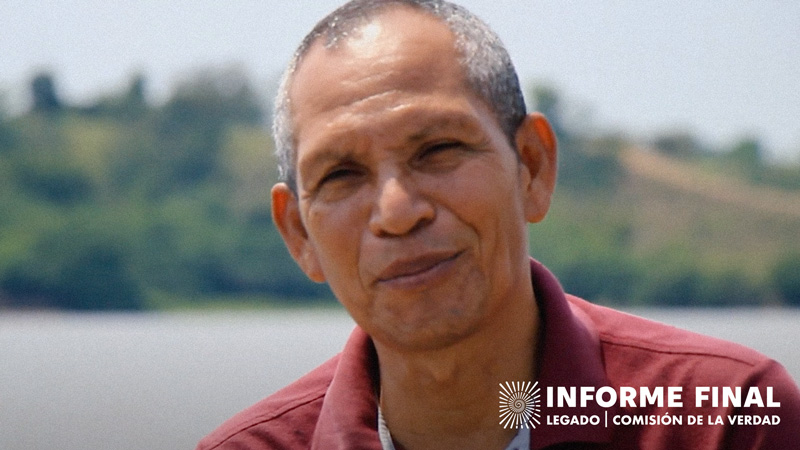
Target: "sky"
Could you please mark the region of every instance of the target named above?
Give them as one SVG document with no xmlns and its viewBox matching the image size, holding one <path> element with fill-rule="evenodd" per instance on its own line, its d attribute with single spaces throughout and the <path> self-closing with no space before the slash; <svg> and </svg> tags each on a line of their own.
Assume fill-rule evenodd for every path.
<svg viewBox="0 0 800 450">
<path fill-rule="evenodd" d="M 524 85 L 545 84 L 558 89 L 579 124 L 595 131 L 623 130 L 638 138 L 679 131 L 692 133 L 712 147 L 730 145 L 743 137 L 756 137 L 778 158 L 800 161 L 800 2 L 793 0 L 603 0 L 463 0 L 459 2 L 489 23 L 505 42 Z M 316 21 L 340 4 L 340 0 L 135 0 L 0 0 L 0 93 L 12 114 L 28 105 L 27 83 L 34 74 L 45 69 L 54 73 L 59 94 L 70 102 L 87 102 L 125 87 L 134 73 L 145 74 L 152 99 L 162 99 L 176 83 L 202 68 L 240 66 L 267 91 L 288 61 L 297 44 Z"/>
</svg>

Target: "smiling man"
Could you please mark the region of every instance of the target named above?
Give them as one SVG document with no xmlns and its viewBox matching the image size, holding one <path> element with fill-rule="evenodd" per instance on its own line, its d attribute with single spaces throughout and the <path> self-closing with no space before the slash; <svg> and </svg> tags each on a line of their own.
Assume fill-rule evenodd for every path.
<svg viewBox="0 0 800 450">
<path fill-rule="evenodd" d="M 564 294 L 554 276 L 527 255 L 527 225 L 544 219 L 556 181 L 556 140 L 545 116 L 526 113 L 517 77 L 507 54 L 493 32 L 463 8 L 438 0 L 355 0 L 327 16 L 303 41 L 287 71 L 276 103 L 275 132 L 283 180 L 272 189 L 273 217 L 293 257 L 311 280 L 327 283 L 358 325 L 342 353 L 299 380 L 235 417 L 201 442 L 199 448 L 437 449 L 644 448 L 786 448 L 800 437 L 800 394 L 781 366 L 748 349 L 677 330 L 586 303 Z M 537 398 L 520 391 L 519 428 L 500 425 L 500 385 L 527 381 L 550 387 L 679 387 L 688 393 L 681 404 L 542 406 Z M 777 415 L 783 422 L 774 426 L 677 426 L 570 421 L 556 427 L 534 421 L 540 408 L 555 417 L 712 414 Z M 780 407 L 761 412 L 758 406 L 704 405 L 693 409 L 694 386 L 770 387 Z"/>
</svg>

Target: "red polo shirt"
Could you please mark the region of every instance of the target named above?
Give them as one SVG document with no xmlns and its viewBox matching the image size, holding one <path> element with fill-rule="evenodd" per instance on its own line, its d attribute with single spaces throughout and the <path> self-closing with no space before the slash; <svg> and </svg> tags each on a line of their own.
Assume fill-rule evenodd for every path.
<svg viewBox="0 0 800 450">
<path fill-rule="evenodd" d="M 592 401 L 584 408 L 541 406 L 541 422 L 531 432 L 531 449 L 557 448 L 631 449 L 800 449 L 800 391 L 783 367 L 759 353 L 736 344 L 692 333 L 595 305 L 565 294 L 554 276 L 538 262 L 531 261 L 532 281 L 543 322 L 539 383 L 544 400 L 546 387 L 631 387 L 635 388 L 682 387 L 681 405 L 641 406 L 639 395 L 635 407 L 617 405 L 605 408 Z M 377 358 L 371 339 L 356 326 L 342 352 L 300 379 L 232 418 L 200 442 L 198 450 L 221 449 L 381 449 L 377 431 Z M 698 408 L 695 404 L 695 388 L 711 387 L 741 387 L 743 402 L 750 386 L 757 386 L 766 403 L 767 387 L 772 388 L 772 401 L 780 403 L 780 407 L 733 407 L 713 406 L 710 399 Z M 597 425 L 576 424 L 555 425 L 552 418 L 593 417 L 600 421 Z M 681 417 L 682 424 L 666 423 L 664 417 Z M 770 425 L 746 424 L 752 420 L 763 421 L 764 416 L 769 419 Z M 703 424 L 689 424 L 689 416 L 702 418 Z"/>
</svg>

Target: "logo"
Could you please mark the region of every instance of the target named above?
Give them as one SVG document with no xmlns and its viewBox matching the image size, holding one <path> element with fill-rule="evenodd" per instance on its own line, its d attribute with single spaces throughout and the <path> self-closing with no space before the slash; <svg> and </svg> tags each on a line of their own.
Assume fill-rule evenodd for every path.
<svg viewBox="0 0 800 450">
<path fill-rule="evenodd" d="M 540 389 L 537 382 L 533 383 L 529 382 L 507 382 L 500 384 L 500 424 L 505 428 L 535 428 L 540 422 L 541 409 L 540 408 Z"/>
</svg>

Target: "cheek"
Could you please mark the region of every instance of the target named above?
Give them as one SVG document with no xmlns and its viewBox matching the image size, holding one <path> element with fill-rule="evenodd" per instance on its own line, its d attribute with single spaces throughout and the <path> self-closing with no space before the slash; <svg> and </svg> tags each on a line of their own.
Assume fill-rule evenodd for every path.
<svg viewBox="0 0 800 450">
<path fill-rule="evenodd" d="M 514 228 L 513 223 L 525 224 L 524 217 L 517 180 L 517 174 L 498 162 L 494 161 L 487 163 L 471 164 L 459 171 L 458 175 L 444 181 L 441 185 L 442 199 L 462 216 L 462 220 L 485 232 L 492 229 L 496 232 L 504 232 Z"/>
<path fill-rule="evenodd" d="M 345 208 L 339 208 L 332 206 L 323 206 L 309 208 L 308 221 L 308 231 L 310 240 L 314 242 L 322 258 L 327 259 L 338 259 L 346 255 L 346 249 L 351 246 L 353 227 Z"/>
<path fill-rule="evenodd" d="M 505 273 L 498 268 L 506 266 L 502 262 L 510 262 L 509 267 L 513 267 L 519 258 L 527 258 L 527 240 L 526 233 L 527 227 L 516 174 L 507 170 L 502 166 L 486 164 L 478 167 L 471 167 L 457 178 L 447 183 L 445 196 L 448 207 L 462 224 L 466 224 L 477 237 L 477 256 L 484 270 L 497 274 Z"/>
<path fill-rule="evenodd" d="M 341 279 L 351 283 L 359 279 L 357 271 L 360 245 L 360 236 L 366 225 L 358 209 L 346 202 L 334 204 L 313 206 L 308 209 L 308 227 L 309 238 L 313 243 L 321 268 L 331 288 L 336 291 L 341 289 Z"/>
</svg>

